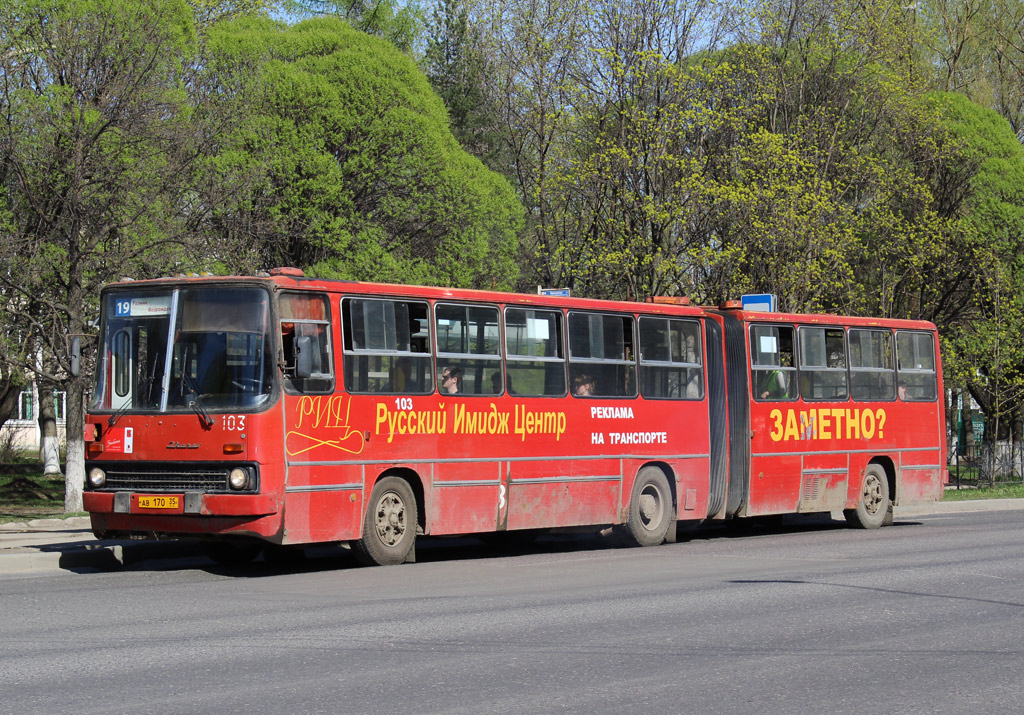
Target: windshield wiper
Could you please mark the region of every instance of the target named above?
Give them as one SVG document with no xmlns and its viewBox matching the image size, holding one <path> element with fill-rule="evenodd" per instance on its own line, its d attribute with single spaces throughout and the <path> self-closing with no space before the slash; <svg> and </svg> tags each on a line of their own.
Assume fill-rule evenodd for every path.
<svg viewBox="0 0 1024 715">
<path fill-rule="evenodd" d="M 114 427 L 117 421 L 132 408 L 132 401 L 129 400 L 110 416 L 107 421 L 108 427 Z"/>
<path fill-rule="evenodd" d="M 182 386 L 189 391 L 189 397 L 187 406 L 195 412 L 199 418 L 204 428 L 208 430 L 212 428 L 214 421 L 202 403 L 197 385 L 187 373 L 183 373 L 182 378 Z"/>
<path fill-rule="evenodd" d="M 209 430 L 213 426 L 214 421 L 201 403 L 198 395 L 196 395 L 194 399 L 190 401 L 188 406 L 195 412 L 200 419 L 205 429 Z"/>
</svg>

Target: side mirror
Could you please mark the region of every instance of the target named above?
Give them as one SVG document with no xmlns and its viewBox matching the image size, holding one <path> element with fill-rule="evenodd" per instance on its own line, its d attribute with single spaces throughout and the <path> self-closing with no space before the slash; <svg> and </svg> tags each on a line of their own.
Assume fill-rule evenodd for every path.
<svg viewBox="0 0 1024 715">
<path fill-rule="evenodd" d="M 72 337 L 70 344 L 70 352 L 69 357 L 70 365 L 69 369 L 70 373 L 73 377 L 78 377 L 80 373 L 81 363 L 81 337 Z"/>
<path fill-rule="evenodd" d="M 313 373 L 313 354 L 314 348 L 312 336 L 300 336 L 295 338 L 295 377 L 300 379 L 309 378 Z"/>
</svg>

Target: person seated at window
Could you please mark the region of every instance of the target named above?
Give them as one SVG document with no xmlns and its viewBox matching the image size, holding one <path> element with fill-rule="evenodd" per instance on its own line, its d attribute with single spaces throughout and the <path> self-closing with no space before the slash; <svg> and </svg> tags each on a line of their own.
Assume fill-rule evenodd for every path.
<svg viewBox="0 0 1024 715">
<path fill-rule="evenodd" d="M 759 394 L 762 399 L 783 399 L 788 397 L 788 387 L 787 376 L 781 369 L 768 370 L 761 380 Z M 787 354 L 783 353 L 780 360 L 781 366 L 788 367 L 791 363 L 791 357 Z"/>
<path fill-rule="evenodd" d="M 573 394 L 578 397 L 594 396 L 595 392 L 595 379 L 588 375 L 578 375 L 574 381 L 574 385 Z"/>
<path fill-rule="evenodd" d="M 393 380 L 386 391 L 395 392 L 419 392 L 419 386 L 413 375 L 413 367 L 410 359 L 404 357 L 397 360 L 393 373 Z"/>
<path fill-rule="evenodd" d="M 440 380 L 441 388 L 441 393 L 450 394 L 457 394 L 462 392 L 462 372 L 460 368 L 456 366 L 452 366 L 444 369 Z"/>
</svg>

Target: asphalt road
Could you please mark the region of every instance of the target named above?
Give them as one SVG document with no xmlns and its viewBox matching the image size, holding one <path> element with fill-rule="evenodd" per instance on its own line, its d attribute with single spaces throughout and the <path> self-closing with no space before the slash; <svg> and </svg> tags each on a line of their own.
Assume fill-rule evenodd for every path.
<svg viewBox="0 0 1024 715">
<path fill-rule="evenodd" d="M 846 529 L 841 522 L 789 522 L 781 529 L 735 535 L 722 529 L 703 530 L 687 541 L 651 549 L 610 548 L 603 540 L 585 536 L 545 539 L 526 551 L 503 551 L 467 540 L 436 541 L 419 549 L 419 563 L 387 568 L 357 568 L 344 552 L 325 553 L 289 573 L 216 571 L 201 559 L 170 564 L 168 569 L 0 578 L 0 712 L 7 713 L 501 713 L 1024 713 L 1024 511 L 923 515 L 874 532 Z"/>
</svg>

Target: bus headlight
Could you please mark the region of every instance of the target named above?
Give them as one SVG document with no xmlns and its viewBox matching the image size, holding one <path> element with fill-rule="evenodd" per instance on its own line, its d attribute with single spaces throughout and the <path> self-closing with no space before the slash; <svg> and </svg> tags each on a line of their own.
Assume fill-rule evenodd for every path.
<svg viewBox="0 0 1024 715">
<path fill-rule="evenodd" d="M 240 490 L 245 489 L 248 485 L 249 479 L 249 475 L 248 471 L 237 466 L 230 471 L 228 481 L 230 487 L 234 490 Z"/>
<path fill-rule="evenodd" d="M 95 467 L 89 470 L 87 479 L 90 486 L 94 488 L 100 488 L 106 483 L 106 476 L 105 471 L 97 467 Z"/>
</svg>

